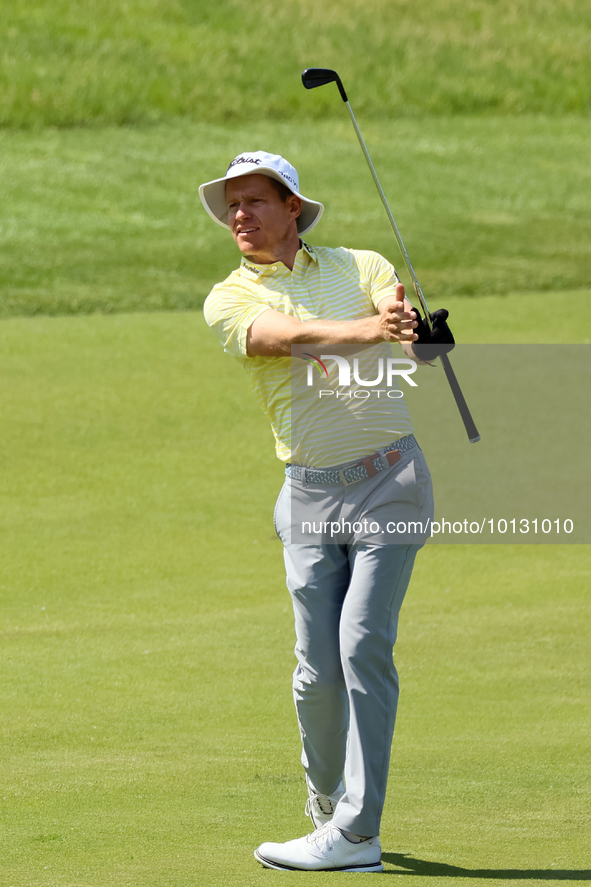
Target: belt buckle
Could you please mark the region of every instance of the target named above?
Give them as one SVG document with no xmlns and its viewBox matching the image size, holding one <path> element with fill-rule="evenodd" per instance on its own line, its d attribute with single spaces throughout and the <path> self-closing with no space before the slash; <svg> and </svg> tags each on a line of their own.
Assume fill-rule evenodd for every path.
<svg viewBox="0 0 591 887">
<path fill-rule="evenodd" d="M 359 462 L 347 467 L 347 469 L 339 469 L 339 479 L 344 485 L 349 486 L 358 483 L 367 478 L 361 477 L 356 477 L 350 480 L 345 476 L 345 470 L 351 470 L 359 467 L 363 464 Z"/>
</svg>

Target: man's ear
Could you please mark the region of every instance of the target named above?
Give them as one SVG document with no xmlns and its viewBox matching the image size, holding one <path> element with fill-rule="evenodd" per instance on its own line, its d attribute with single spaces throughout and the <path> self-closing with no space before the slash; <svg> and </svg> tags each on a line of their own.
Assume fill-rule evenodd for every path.
<svg viewBox="0 0 591 887">
<path fill-rule="evenodd" d="M 290 199 L 291 203 L 290 211 L 293 211 L 294 218 L 298 218 L 300 216 L 302 207 L 302 202 L 300 198 L 293 194 Z"/>
</svg>

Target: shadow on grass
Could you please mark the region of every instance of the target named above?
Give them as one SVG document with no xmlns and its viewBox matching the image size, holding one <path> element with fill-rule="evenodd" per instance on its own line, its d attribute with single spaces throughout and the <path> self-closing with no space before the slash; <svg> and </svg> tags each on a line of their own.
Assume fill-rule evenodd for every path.
<svg viewBox="0 0 591 887">
<path fill-rule="evenodd" d="M 382 861 L 401 868 L 394 870 L 385 871 L 384 874 L 462 878 L 499 879 L 510 880 L 526 879 L 535 880 L 571 880 L 576 881 L 591 880 L 591 869 L 583 870 L 545 869 L 470 869 L 448 864 L 415 859 L 405 854 L 383 852 Z"/>
</svg>

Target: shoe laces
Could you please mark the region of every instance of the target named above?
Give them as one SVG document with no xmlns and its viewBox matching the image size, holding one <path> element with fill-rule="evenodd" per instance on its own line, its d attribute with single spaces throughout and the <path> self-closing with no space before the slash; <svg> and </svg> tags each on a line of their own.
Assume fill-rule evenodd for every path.
<svg viewBox="0 0 591 887">
<path fill-rule="evenodd" d="M 316 844 L 318 851 L 321 852 L 325 851 L 332 852 L 334 841 L 334 833 L 336 830 L 338 838 L 338 830 L 333 827 L 331 823 L 327 823 L 307 836 L 306 840 L 310 843 Z"/>
<path fill-rule="evenodd" d="M 335 811 L 337 802 L 329 796 L 321 794 L 316 794 L 307 798 L 305 812 L 309 817 L 311 814 L 311 808 L 315 803 L 323 815 L 333 815 Z"/>
</svg>

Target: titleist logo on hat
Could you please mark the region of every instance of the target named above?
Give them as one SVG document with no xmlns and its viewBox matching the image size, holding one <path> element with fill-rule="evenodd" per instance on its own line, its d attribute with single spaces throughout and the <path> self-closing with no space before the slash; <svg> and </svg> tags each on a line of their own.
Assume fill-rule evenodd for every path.
<svg viewBox="0 0 591 887">
<path fill-rule="evenodd" d="M 261 159 L 245 156 L 239 156 L 232 161 L 228 167 L 227 172 L 235 166 L 235 165 L 245 163 L 253 164 L 257 165 L 261 163 Z"/>
</svg>

